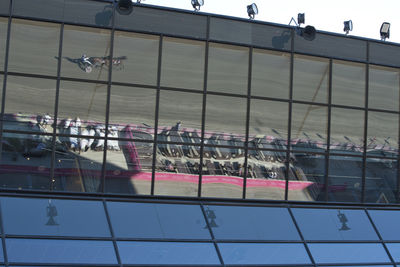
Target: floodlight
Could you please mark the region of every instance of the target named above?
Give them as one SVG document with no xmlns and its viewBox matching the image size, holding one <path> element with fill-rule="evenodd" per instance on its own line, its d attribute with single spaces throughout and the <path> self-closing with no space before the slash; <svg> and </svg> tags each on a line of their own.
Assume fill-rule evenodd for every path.
<svg viewBox="0 0 400 267">
<path fill-rule="evenodd" d="M 193 7 L 196 10 L 194 11 L 199 11 L 201 6 L 205 5 L 204 4 L 204 0 L 191 0 L 191 3 Z"/>
<path fill-rule="evenodd" d="M 305 22 L 305 13 L 298 13 L 297 23 L 300 27 L 300 24 L 304 24 Z"/>
<path fill-rule="evenodd" d="M 124 15 L 128 15 L 132 12 L 133 8 L 132 4 L 132 0 L 119 0 L 117 4 L 117 8 L 116 9 L 119 14 Z"/>
<path fill-rule="evenodd" d="M 386 22 L 385 22 L 381 24 L 380 32 L 381 40 L 385 41 L 387 39 L 390 37 L 390 23 Z"/>
<path fill-rule="evenodd" d="M 352 20 L 347 20 L 349 21 L 344 21 L 344 29 L 343 29 L 346 34 L 346 36 L 349 32 L 350 31 L 354 30 L 353 29 L 353 25 Z"/>
<path fill-rule="evenodd" d="M 250 19 L 254 19 L 255 17 L 256 14 L 257 16 L 258 12 L 258 8 L 256 4 L 254 3 L 252 4 L 247 6 L 247 12 Z"/>
<path fill-rule="evenodd" d="M 311 41 L 315 39 L 316 33 L 316 29 L 312 26 L 306 26 L 303 30 L 302 28 L 300 35 L 306 40 Z"/>
</svg>

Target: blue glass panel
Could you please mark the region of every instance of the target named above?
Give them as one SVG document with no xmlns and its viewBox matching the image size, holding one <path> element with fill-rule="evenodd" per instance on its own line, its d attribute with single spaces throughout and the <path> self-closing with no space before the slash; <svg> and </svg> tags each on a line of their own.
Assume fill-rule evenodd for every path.
<svg viewBox="0 0 400 267">
<path fill-rule="evenodd" d="M 111 220 L 116 237 L 131 238 L 178 238 L 201 239 L 209 239 L 211 238 L 202 212 L 200 206 L 196 205 L 159 204 L 155 203 L 135 203 L 113 202 L 108 202 L 107 204 Z"/>
<path fill-rule="evenodd" d="M 5 197 L 0 199 L 3 216 L 5 234 L 24 235 L 79 236 L 90 237 L 109 237 L 110 234 L 102 202 L 96 201 L 65 200 L 57 199 L 42 199 L 20 198 Z"/>
<path fill-rule="evenodd" d="M 118 246 L 122 264 L 196 264 L 200 265 L 211 264 L 220 264 L 214 245 L 211 243 L 196 243 L 174 242 L 137 242 L 119 241 Z"/>
<path fill-rule="evenodd" d="M 400 243 L 386 243 L 386 245 L 389 250 L 389 252 L 393 258 L 395 262 L 400 263 Z"/>
<path fill-rule="evenodd" d="M 218 245 L 225 264 L 307 264 L 311 263 L 303 244 L 274 244 L 252 243 L 219 243 Z"/>
<path fill-rule="evenodd" d="M 65 264 L 117 264 L 114 247 L 112 241 L 98 241 L 76 240 L 58 240 L 36 239 L 7 239 L 6 242 L 8 258 L 8 261 L 14 263 L 23 263 L 27 262 L 34 263 Z"/>
<path fill-rule="evenodd" d="M 330 263 L 334 264 L 335 263 L 383 263 L 390 262 L 390 260 L 382 245 L 374 243 L 346 243 L 336 243 L 332 244 L 322 243 L 316 244 L 310 244 L 308 245 L 316 263 L 326 264 Z"/>
<path fill-rule="evenodd" d="M 399 226 L 400 220 L 400 211 L 390 210 L 367 210 L 370 215 L 374 223 L 382 237 L 383 240 L 400 240 L 400 230 Z"/>
<path fill-rule="evenodd" d="M 283 208 L 257 207 L 245 207 L 223 206 L 205 206 L 205 211 L 216 239 L 253 240 L 301 240 L 287 209 Z"/>
<path fill-rule="evenodd" d="M 378 237 L 371 224 L 367 216 L 363 210 L 329 209 L 311 209 L 295 208 L 297 209 L 292 209 L 293 213 L 303 235 L 306 240 L 378 240 Z"/>
</svg>

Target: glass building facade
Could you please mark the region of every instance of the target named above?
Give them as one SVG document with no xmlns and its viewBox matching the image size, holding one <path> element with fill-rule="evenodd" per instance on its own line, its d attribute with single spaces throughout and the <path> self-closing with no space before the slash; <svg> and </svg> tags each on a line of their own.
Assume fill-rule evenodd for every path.
<svg viewBox="0 0 400 267">
<path fill-rule="evenodd" d="M 400 46 L 396 44 L 319 32 L 313 41 L 304 40 L 292 27 L 256 21 L 135 4 L 130 15 L 119 15 L 112 1 L 82 0 L 0 0 L 0 151 L 0 223 L 2 236 L 0 261 L 6 266 L 82 266 L 179 265 L 362 266 L 394 266 L 400 262 L 399 193 Z"/>
</svg>

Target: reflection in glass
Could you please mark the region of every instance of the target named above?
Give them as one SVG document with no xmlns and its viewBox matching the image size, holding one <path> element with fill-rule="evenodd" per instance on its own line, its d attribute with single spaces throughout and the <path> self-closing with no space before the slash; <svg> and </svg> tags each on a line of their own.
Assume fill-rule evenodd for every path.
<svg viewBox="0 0 400 267">
<path fill-rule="evenodd" d="M 31 189 L 48 190 L 50 181 L 51 151 L 52 137 L 45 135 L 31 135 L 7 133 L 3 133 L 2 148 L 2 155 L 0 169 L 0 186 L 4 188 L 27 189 Z"/>
<path fill-rule="evenodd" d="M 143 140 L 152 140 L 154 135 L 154 120 L 156 97 L 156 90 L 133 87 L 112 86 L 111 91 L 109 121 L 114 130 L 118 130 L 114 137 L 131 138 Z"/>
<path fill-rule="evenodd" d="M 332 104 L 355 106 L 364 107 L 365 105 L 365 78 L 366 68 L 365 64 L 360 64 L 358 63 L 334 60 L 332 70 Z"/>
<path fill-rule="evenodd" d="M 386 243 L 387 249 L 388 247 L 389 252 L 393 258 L 395 262 L 400 263 L 400 244 L 398 243 Z"/>
<path fill-rule="evenodd" d="M 316 263 L 326 264 L 341 263 L 385 263 L 389 263 L 390 261 L 382 244 L 372 243 L 335 243 L 331 244 L 323 243 L 318 244 L 307 244 L 313 256 Z"/>
<path fill-rule="evenodd" d="M 171 144 L 158 144 L 157 155 L 156 159 L 155 190 L 156 195 L 194 196 L 197 196 L 198 190 L 200 159 L 200 146 L 179 145 Z"/>
<path fill-rule="evenodd" d="M 390 110 L 399 111 L 399 86 L 400 82 L 399 77 L 399 69 L 378 66 L 370 65 L 369 70 L 369 86 L 368 91 L 369 95 L 368 102 L 369 100 L 368 107 L 370 108 Z"/>
<path fill-rule="evenodd" d="M 148 264 L 161 265 L 169 264 L 170 265 L 208 265 L 212 264 L 216 265 L 220 264 L 214 245 L 211 243 L 196 243 L 174 242 L 136 242 L 118 241 L 117 243 L 119 252 L 121 256 L 121 260 L 123 264 L 136 264 L 144 265 Z"/>
<path fill-rule="evenodd" d="M 374 158 L 367 158 L 366 163 L 366 170 L 365 193 L 365 202 L 370 203 L 379 203 L 383 204 L 390 203 L 398 203 L 399 197 L 399 192 L 397 188 L 397 179 L 398 175 L 397 160 Z"/>
<path fill-rule="evenodd" d="M 118 64 L 119 55 L 115 54 L 116 57 L 111 62 L 109 57 L 110 49 L 110 35 L 111 31 L 106 29 L 100 29 L 68 25 L 65 25 L 64 29 L 63 44 L 63 53 L 61 69 L 61 76 L 97 80 L 108 80 L 108 69 L 111 65 L 116 69 L 121 67 L 122 62 Z"/>
<path fill-rule="evenodd" d="M 297 266 L 303 264 L 310 264 L 311 262 L 305 249 L 303 244 L 274 244 L 252 243 L 218 243 L 218 246 L 225 264 L 240 264 L 238 265 L 257 264 L 261 265 L 264 264 L 293 264 Z"/>
<path fill-rule="evenodd" d="M 38 235 L 61 236 L 107 237 L 110 237 L 109 229 L 105 215 L 102 202 L 94 201 L 63 200 L 61 199 L 43 199 L 21 198 L 6 197 L 1 199 L 1 206 L 3 214 L 4 231 L 8 234 L 13 235 Z"/>
<path fill-rule="evenodd" d="M 383 240 L 387 240 L 394 241 L 400 240 L 400 230 L 398 226 L 398 224 L 400 221 L 400 212 L 395 210 L 367 210 L 370 215 L 377 229 L 381 235 Z"/>
<path fill-rule="evenodd" d="M 122 141 L 109 139 L 107 149 L 106 180 L 106 192 L 111 193 L 136 194 L 150 194 L 152 174 L 153 147 L 153 143 L 144 143 L 136 141 Z"/>
<path fill-rule="evenodd" d="M 119 31 L 115 31 L 114 38 L 114 47 L 113 53 L 115 58 L 121 58 L 120 64 L 116 64 L 113 68 L 112 75 L 112 80 L 115 82 L 124 82 L 151 85 L 155 85 L 157 81 L 158 58 L 159 42 L 159 37 L 157 36 L 126 32 Z"/>
<path fill-rule="evenodd" d="M 299 240 L 300 238 L 287 209 L 285 208 L 259 207 L 220 206 L 209 205 L 204 208 L 209 209 L 213 211 L 215 215 L 215 222 L 217 226 L 212 229 L 216 239 L 235 240 Z M 208 217 L 210 223 L 212 223 L 212 217 Z"/>
<path fill-rule="evenodd" d="M 278 98 L 288 99 L 289 95 L 290 79 L 290 54 L 281 52 L 270 51 L 258 49 L 253 49 L 252 68 L 251 96 L 273 97 Z"/>
<path fill-rule="evenodd" d="M 234 46 L 214 43 L 210 43 L 209 49 L 207 90 L 210 91 L 247 95 L 248 82 L 248 78 L 249 49 L 244 47 Z"/>
<path fill-rule="evenodd" d="M 7 76 L 6 99 L 4 121 L 4 129 L 26 131 L 42 133 L 52 133 L 53 131 L 54 110 L 56 90 L 56 81 L 54 80 L 32 78 L 18 77 L 9 75 Z"/>
<path fill-rule="evenodd" d="M 292 104 L 292 127 L 291 144 L 293 150 L 313 151 L 324 152 L 327 147 L 327 123 L 328 111 L 327 107 L 321 106 L 312 105 Z"/>
<path fill-rule="evenodd" d="M 10 238 L 6 240 L 8 260 L 11 263 L 26 263 L 28 262 L 42 264 L 117 264 L 114 247 L 112 241 L 99 241 L 77 240 L 60 240 L 38 239 L 14 239 Z"/>
<path fill-rule="evenodd" d="M 399 115 L 395 114 L 376 112 L 368 111 L 368 129 L 367 152 L 368 154 L 373 155 L 391 157 L 397 157 L 398 151 L 398 139 L 399 119 Z"/>
<path fill-rule="evenodd" d="M 331 209 L 317 209 L 295 208 L 292 211 L 303 235 L 306 240 L 379 240 L 368 218 L 363 210 Z"/>
<path fill-rule="evenodd" d="M 329 70 L 329 62 L 327 59 L 314 57 L 296 55 L 294 58 L 293 89 L 293 99 L 306 101 L 311 102 L 328 103 Z"/>
<path fill-rule="evenodd" d="M 107 84 L 91 83 L 86 83 L 62 81 L 60 85 L 58 113 L 58 119 L 57 123 L 58 127 L 58 133 L 71 135 L 75 135 L 79 134 L 84 135 L 101 137 L 105 137 L 105 118 L 107 94 Z"/>
<path fill-rule="evenodd" d="M 203 90 L 204 73 L 205 43 L 203 42 L 167 37 L 163 39 L 162 65 L 161 76 L 161 86 Z"/>
<path fill-rule="evenodd" d="M 347 153 L 361 155 L 363 151 L 364 127 L 364 122 L 365 112 L 361 110 L 350 109 L 336 108 L 332 108 L 331 113 L 331 142 L 330 146 L 331 152 Z"/>
<path fill-rule="evenodd" d="M 168 204 L 147 203 L 107 202 L 108 210 L 116 237 L 125 238 L 152 238 L 197 239 L 210 239 L 210 234 L 203 216 L 200 206 L 196 205 Z"/>
<path fill-rule="evenodd" d="M 353 157 L 335 156 L 331 155 L 329 159 L 329 176 L 328 195 L 329 201 L 336 202 L 361 202 L 362 178 L 362 158 L 358 157 Z"/>
<path fill-rule="evenodd" d="M 0 17 L 0 58 L 0 70 L 3 71 L 4 69 L 4 63 L 6 48 L 6 43 L 8 24 L 8 19 L 6 18 Z M 0 81 L 1 83 L 1 79 Z"/>
<path fill-rule="evenodd" d="M 29 73 L 49 75 L 55 76 L 57 73 L 57 66 L 59 43 L 60 33 L 59 35 L 60 28 L 59 24 L 30 21 L 19 19 L 13 19 L 12 21 L 8 67 L 8 71 L 22 72 Z"/>
<path fill-rule="evenodd" d="M 311 154 L 304 153 L 298 152 L 293 152 L 292 156 L 294 160 L 290 163 L 292 164 L 291 170 L 293 174 L 297 181 L 289 181 L 289 185 L 288 198 L 289 200 L 318 201 L 325 201 L 325 155 Z"/>
<path fill-rule="evenodd" d="M 159 136 L 158 137 L 160 141 L 177 142 L 200 143 L 201 130 L 202 108 L 203 94 L 186 93 L 162 90 L 160 94 L 159 113 L 158 132 Z"/>
</svg>

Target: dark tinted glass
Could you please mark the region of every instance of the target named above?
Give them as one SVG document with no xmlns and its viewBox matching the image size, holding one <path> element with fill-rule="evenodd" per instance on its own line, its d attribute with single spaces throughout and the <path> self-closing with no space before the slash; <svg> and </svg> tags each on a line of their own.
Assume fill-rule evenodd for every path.
<svg viewBox="0 0 400 267">
<path fill-rule="evenodd" d="M 112 241 L 98 241 L 76 240 L 59 240 L 37 239 L 7 239 L 6 242 L 7 247 L 8 261 L 11 263 L 25 263 L 29 262 L 33 263 L 66 264 L 117 264 L 114 247 Z"/>
<path fill-rule="evenodd" d="M 370 214 L 373 221 L 378 230 L 381 235 L 383 240 L 400 240 L 400 230 L 398 226 L 400 222 L 400 213 L 399 211 L 389 210 L 369 210 L 368 213 Z"/>
<path fill-rule="evenodd" d="M 17 0 L 13 2 L 13 15 L 24 16 L 39 18 L 51 19 L 62 20 L 63 14 L 64 1 L 56 0 Z M 2 1 L 3 2 L 7 2 L 10 0 Z M 45 6 L 47 8 L 42 8 Z"/>
<path fill-rule="evenodd" d="M 245 207 L 223 206 L 214 206 L 210 205 L 205 207 L 205 211 L 214 235 L 216 239 L 251 240 L 299 240 L 299 236 L 294 225 L 287 209 L 283 208 L 257 207 Z"/>
<path fill-rule="evenodd" d="M 212 243 L 195 243 L 173 242 L 128 242 L 121 241 L 117 242 L 122 264 L 142 264 L 144 265 L 149 264 L 166 265 L 191 264 L 195 265 L 218 264 L 220 263 L 214 246 Z"/>
<path fill-rule="evenodd" d="M 365 213 L 364 210 L 326 209 L 308 209 L 297 208 L 292 209 L 293 213 L 303 235 L 306 240 L 377 240 L 378 238 Z"/>
<path fill-rule="evenodd" d="M 107 204 L 113 227 L 116 236 L 123 238 L 177 238 L 200 239 L 209 239 L 210 235 L 205 223 L 204 217 L 199 206 L 195 205 L 154 204 L 148 203 L 135 203 L 113 202 L 108 202 Z"/>
<path fill-rule="evenodd" d="M 381 244 L 370 243 L 366 244 L 354 243 L 337 243 L 333 244 L 322 243 L 318 244 L 307 244 L 313 256 L 316 263 L 332 263 L 348 263 L 382 263 L 391 262 L 385 250 Z"/>
<path fill-rule="evenodd" d="M 53 199 L 6 198 L 1 198 L 1 206 L 5 233 L 16 235 L 40 235 L 63 236 L 107 237 L 110 236 L 109 230 L 102 202 Z"/>
<path fill-rule="evenodd" d="M 100 27 L 111 27 L 112 21 L 112 12 L 113 6 L 111 1 L 91 1 L 69 0 L 64 2 L 60 0 L 56 1 L 64 3 L 62 11 L 64 16 L 64 21 L 69 22 L 76 23 L 80 23 L 99 26 Z"/>
<path fill-rule="evenodd" d="M 297 266 L 300 264 L 307 264 L 311 263 L 303 244 L 268 244 L 258 243 L 254 244 L 250 243 L 219 243 L 218 246 L 225 264 L 237 264 L 241 265 L 256 264 L 294 264 Z"/>
<path fill-rule="evenodd" d="M 400 263 L 400 244 L 398 243 L 386 243 L 386 245 L 389 250 L 389 252 L 393 258 L 395 262 Z"/>
<path fill-rule="evenodd" d="M 5 1 L 1 1 L 0 4 L 0 14 L 8 15 L 9 13 L 9 8 L 10 0 L 3 0 Z"/>
<path fill-rule="evenodd" d="M 400 66 L 400 47 L 380 42 L 370 42 L 370 47 L 369 45 L 370 51 L 370 57 L 369 59 L 371 63 L 375 63 L 388 65 L 395 66 L 395 67 Z"/>
</svg>

